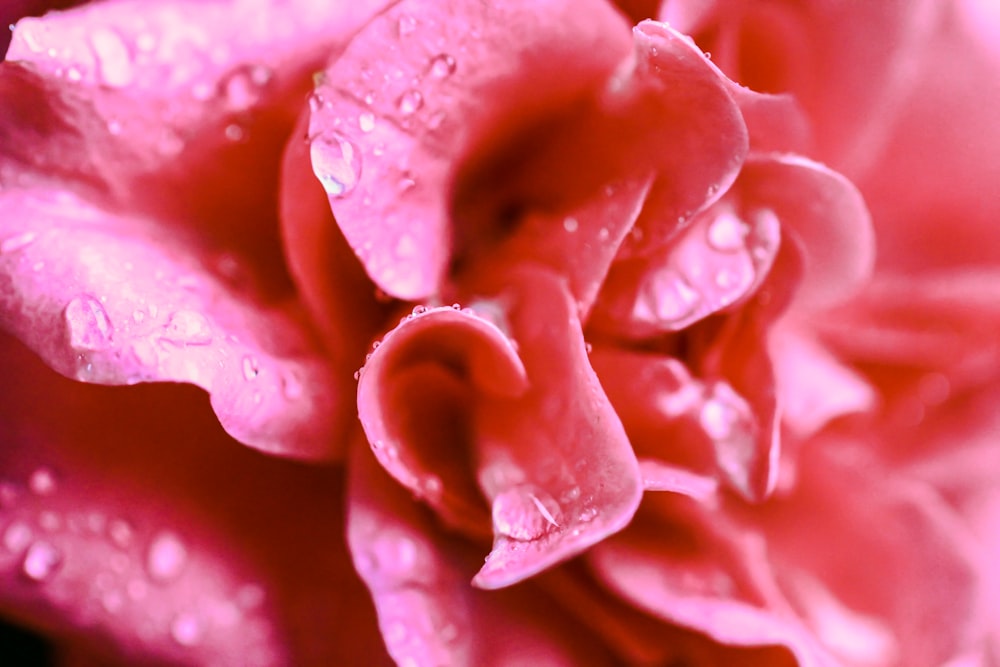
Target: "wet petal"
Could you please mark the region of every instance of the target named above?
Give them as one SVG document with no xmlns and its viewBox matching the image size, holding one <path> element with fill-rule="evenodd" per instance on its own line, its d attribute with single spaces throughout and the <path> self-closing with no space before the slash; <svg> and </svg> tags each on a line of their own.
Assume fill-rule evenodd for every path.
<svg viewBox="0 0 1000 667">
<path fill-rule="evenodd" d="M 413 503 L 410 495 L 383 472 L 363 444 L 352 455 L 348 510 L 348 539 L 356 567 L 367 585 L 375 603 L 382 635 L 390 654 L 399 665 L 473 664 L 478 665 L 542 664 L 549 665 L 606 664 L 612 661 L 603 648 L 577 626 L 530 583 L 515 590 L 482 592 L 468 586 L 468 580 L 475 567 L 471 551 L 443 533 L 424 509 Z"/>
<path fill-rule="evenodd" d="M 208 391 L 220 421 L 236 439 L 273 453 L 302 458 L 323 458 L 336 453 L 351 401 L 342 401 L 344 386 L 338 387 L 329 362 L 321 355 L 293 303 L 271 303 L 247 286 L 236 286 L 227 281 L 225 258 L 176 233 L 169 235 L 146 219 L 111 214 L 65 193 L 26 191 L 6 193 L 0 200 L 4 214 L 0 222 L 0 274 L 5 287 L 0 313 L 4 327 L 25 341 L 58 372 L 83 381 L 110 384 L 165 381 L 190 382 Z"/>
<path fill-rule="evenodd" d="M 544 4 L 516 2 L 433 6 L 403 2 L 374 20 L 318 80 L 310 126 L 313 169 L 328 192 L 331 207 L 346 237 L 377 284 L 390 295 L 417 300 L 438 291 L 448 265 L 451 242 L 449 191 L 460 159 L 487 135 L 497 131 L 496 123 L 518 124 L 546 110 L 562 107 L 608 75 L 627 48 L 627 30 L 619 17 L 604 3 L 552 0 Z M 483 99 L 495 100 L 497 104 L 481 105 Z M 381 225 L 366 224 L 377 217 Z"/>
<path fill-rule="evenodd" d="M 374 613 L 350 565 L 342 537 L 341 474 L 330 467 L 311 467 L 267 457 L 239 445 L 222 432 L 202 393 L 190 387 L 163 384 L 134 387 L 99 387 L 62 379 L 12 338 L 0 339 L 0 365 L 6 374 L 0 404 L 0 429 L 4 434 L 0 470 L 0 612 L 52 635 L 54 642 L 82 643 L 106 664 L 215 664 L 219 665 L 388 664 L 375 629 Z M 347 627 L 340 622 L 347 614 L 356 621 Z"/>
</svg>

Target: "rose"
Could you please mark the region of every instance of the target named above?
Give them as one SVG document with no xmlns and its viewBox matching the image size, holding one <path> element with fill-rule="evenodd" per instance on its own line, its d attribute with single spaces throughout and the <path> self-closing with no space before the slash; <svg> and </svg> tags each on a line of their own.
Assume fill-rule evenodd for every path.
<svg viewBox="0 0 1000 667">
<path fill-rule="evenodd" d="M 765 123 L 780 105 L 733 88 L 672 32 L 649 23 L 638 32 L 642 68 L 607 79 L 628 36 L 623 24 L 596 4 L 588 10 L 547 7 L 548 28 L 576 26 L 573 40 L 553 40 L 546 29 L 498 42 L 523 59 L 508 77 L 470 66 L 520 62 L 498 54 L 415 53 L 414 42 L 455 19 L 400 7 L 366 26 L 318 84 L 307 145 L 292 141 L 285 157 L 284 237 L 296 294 L 280 271 L 265 272 L 276 237 L 255 201 L 236 211 L 260 224 L 254 239 L 225 228 L 218 200 L 261 192 L 239 167 L 254 159 L 266 186 L 291 116 L 283 113 L 314 54 L 344 43 L 349 17 L 331 17 L 333 38 L 303 19 L 297 41 L 266 41 L 274 70 L 217 63 L 219 80 L 154 80 L 156 55 L 133 69 L 110 57 L 75 73 L 64 60 L 38 62 L 66 79 L 100 76 L 120 92 L 59 84 L 6 65 L 8 97 L 50 112 L 8 136 L 20 178 L 5 205 L 32 226 L 5 237 L 19 300 L 4 322 L 60 371 L 103 382 L 184 379 L 211 389 L 218 414 L 232 434 L 258 447 L 301 457 L 328 456 L 350 424 L 323 417 L 340 399 L 351 352 L 377 331 L 380 309 L 339 239 L 313 178 L 322 180 L 345 235 L 385 293 L 415 299 L 456 294 L 473 312 L 433 307 L 405 320 L 375 351 L 360 380 L 359 409 L 371 443 L 394 482 L 357 446 L 351 451 L 348 534 L 354 562 L 373 593 L 386 643 L 396 660 L 506 662 L 517 654 L 595 662 L 611 648 L 620 659 L 664 660 L 670 651 L 704 661 L 726 649 L 677 626 L 701 631 L 722 644 L 784 644 L 805 664 L 854 649 L 856 659 L 929 658 L 906 622 L 878 604 L 868 610 L 886 620 L 859 619 L 829 600 L 856 592 L 802 545 L 794 513 L 812 510 L 827 518 L 855 484 L 877 517 L 914 516 L 912 534 L 882 542 L 867 528 L 844 539 L 888 552 L 933 539 L 926 560 L 903 559 L 915 573 L 948 573 L 965 590 L 965 570 L 935 509 L 902 483 L 883 490 L 856 473 L 817 479 L 817 467 L 836 468 L 821 440 L 804 459 L 783 520 L 716 490 L 718 480 L 755 501 L 778 482 L 769 438 L 723 437 L 717 417 L 736 409 L 738 425 L 766 436 L 773 416 L 764 341 L 771 339 L 787 425 L 805 438 L 834 416 L 866 404 L 861 385 L 802 337 L 801 321 L 823 294 L 823 277 L 863 275 L 863 226 L 825 237 L 843 252 L 816 254 L 807 234 L 859 218 L 857 201 L 843 180 L 799 158 L 740 157 L 740 125 L 748 122 L 752 147 L 767 151 L 779 137 Z M 185 435 L 149 425 L 150 410 L 132 410 L 136 420 L 80 437 L 87 414 L 18 438 L 10 474 L 35 490 L 18 498 L 12 537 L 33 532 L 12 552 L 35 577 L 10 588 L 21 614 L 60 619 L 135 654 L 214 664 L 231 659 L 247 636 L 257 637 L 262 662 L 367 662 L 363 621 L 335 646 L 322 640 L 351 603 L 350 585 L 335 525 L 338 474 L 257 458 L 228 444 L 187 392 L 107 394 L 56 381 L 11 348 L 17 376 L 113 419 L 116 401 L 167 401 L 215 446 L 206 451 L 129 455 L 124 443 L 157 435 L 166 450 Z M 582 559 L 500 593 L 472 593 L 465 547 L 426 516 L 396 482 L 411 486 L 450 525 L 471 537 L 490 525 L 481 497 L 491 500 L 497 552 L 478 580 L 491 588 L 530 575 L 598 541 Z M 732 272 L 727 289 L 705 291 L 697 313 L 665 309 L 693 264 Z M 781 231 L 806 240 L 805 276 L 792 317 L 774 321 L 795 280 L 796 252 L 774 255 L 775 206 Z M 474 433 L 477 479 L 445 459 L 425 438 L 468 443 L 470 435 L 446 428 L 458 419 Z M 763 535 L 791 573 L 768 598 L 760 584 L 770 565 L 745 534 Z M 632 517 L 637 479 L 632 447 L 642 456 L 644 484 L 675 492 L 649 501 L 625 533 L 603 540 Z M 802 364 L 836 381 L 846 401 L 801 406 L 810 389 Z M 580 473 L 580 503 L 546 468 L 595 456 L 604 460 Z M 496 107 L 431 99 L 499 85 L 508 98 Z M 365 115 L 364 63 L 404 72 L 373 90 L 374 118 Z M 627 341 L 680 341 L 663 331 L 686 329 L 686 345 L 643 356 L 619 350 Z M 259 519 L 238 510 L 261 506 L 260 493 L 290 486 L 302 490 Z M 508 24 L 468 13 L 462 26 L 482 45 Z M 612 403 L 595 383 L 577 315 L 593 306 L 594 365 Z M 829 198 L 821 216 L 802 216 L 791 182 Z M 233 484 L 185 472 L 206 458 L 235 471 Z M 689 451 L 667 452 L 653 440 L 666 428 L 688 434 Z M 736 245 L 718 258 L 699 239 L 736 228 Z M 320 354 L 301 331 L 300 299 L 330 350 Z M 543 457 L 538 443 L 554 442 L 571 427 L 584 444 Z M 114 55 L 115 35 L 87 29 L 88 50 Z M 641 208 L 642 213 L 607 282 L 601 272 Z M 555 117 L 562 134 L 529 144 L 526 132 Z M 147 615 L 142 642 L 119 614 L 126 605 Z M 649 547 L 642 534 L 651 526 L 673 530 L 678 539 Z M 95 519 L 128 506 L 134 532 Z M 686 319 L 736 304 L 735 313 L 692 328 Z M 621 370 L 631 365 L 651 391 L 637 398 Z M 423 422 L 383 409 L 423 401 Z M 220 40 L 237 50 L 262 48 L 252 33 Z M 671 420 L 649 412 L 648 396 L 672 400 Z M 762 648 L 715 660 L 772 659 L 782 652 Z M 597 170 L 564 160 L 568 152 L 606 159 Z M 416 75 L 452 83 L 413 95 Z M 56 514 L 80 496 L 97 514 Z M 260 588 L 239 586 L 247 578 L 264 582 L 270 606 L 254 606 Z M 199 243 L 186 242 L 185 229 L 217 222 Z M 28 471 L 40 457 L 61 467 L 55 493 L 49 468 Z M 442 218 L 460 221 L 450 257 Z M 171 105 L 181 91 L 206 98 L 202 106 Z M 74 219 L 71 251 L 52 231 Z M 674 566 L 687 576 L 673 586 L 654 573 Z M 699 150 L 668 155 L 655 149 L 665 140 Z M 29 393 L 10 412 L 37 410 L 41 400 Z M 542 147 L 528 159 L 495 143 Z M 392 231 L 393 216 L 405 215 L 413 238 Z M 686 230 L 660 221 L 697 211 Z M 890 603 L 899 599 L 900 576 L 883 585 Z M 94 470 L 102 457 L 121 462 L 116 474 Z M 39 197 L 65 188 L 72 175 L 78 196 Z M 752 234 L 740 239 L 741 217 L 754 213 Z M 38 440 L 60 443 L 45 457 L 32 449 Z M 704 436 L 716 436 L 714 460 L 705 461 Z M 497 645 L 490 634 L 518 636 L 517 645 Z M 157 34 L 139 32 L 135 46 L 156 44 Z M 527 83 L 546 83 L 544 97 L 526 94 Z M 849 620 L 849 642 L 828 634 Z M 457 182 L 452 219 L 444 188 Z M 104 571 L 92 562 L 121 547 Z M 593 636 L 569 635 L 583 618 Z M 657 68 L 666 69 L 673 87 L 659 87 Z M 412 124 L 427 130 L 427 142 L 413 141 Z M 411 174 L 389 159 L 408 159 L 419 171 Z M 590 67 L 559 69 L 571 55 Z M 668 111 L 675 123 L 666 131 L 655 122 Z M 637 307 L 652 289 L 659 307 Z M 76 140 L 65 114 L 86 130 Z M 468 386 L 448 370 L 467 367 Z M 248 290 L 241 265 L 260 281 Z M 53 318 L 64 333 L 42 335 Z M 448 49 L 464 42 L 445 30 Z M 386 263 L 392 252 L 415 261 Z M 610 89 L 596 102 L 580 95 Z M 567 300 L 561 275 L 580 304 Z M 953 650 L 946 636 L 932 651 Z M 169 167 L 168 157 L 199 175 Z M 125 479 L 154 481 L 137 489 Z"/>
</svg>

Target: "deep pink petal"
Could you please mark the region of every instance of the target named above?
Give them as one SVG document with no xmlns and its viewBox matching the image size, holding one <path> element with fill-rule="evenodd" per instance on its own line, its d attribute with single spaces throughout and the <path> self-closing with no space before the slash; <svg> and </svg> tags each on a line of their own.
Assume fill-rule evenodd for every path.
<svg viewBox="0 0 1000 667">
<path fill-rule="evenodd" d="M 349 374 L 343 369 L 340 384 L 292 302 L 271 303 L 251 286 L 228 280 L 226 258 L 177 233 L 169 234 L 145 218 L 110 214 L 67 193 L 11 190 L 0 197 L 3 215 L 0 219 L 0 280 L 4 284 L 0 321 L 57 371 L 71 378 L 104 384 L 173 381 L 193 383 L 209 392 L 222 425 L 236 438 L 262 450 L 299 458 L 322 458 L 335 454 L 349 414 Z"/>
<path fill-rule="evenodd" d="M 362 443 L 351 458 L 351 479 L 348 508 L 348 539 L 356 567 L 374 599 L 383 638 L 390 653 L 399 665 L 490 665 L 531 664 L 558 665 L 600 665 L 612 662 L 603 647 L 574 624 L 570 617 L 552 604 L 545 594 L 531 585 L 503 591 L 478 591 L 467 584 L 477 560 L 470 549 L 442 531 L 425 509 L 413 503 L 411 496 L 383 472 Z"/>
<path fill-rule="evenodd" d="M 4 440 L 0 455 L 0 602 L 2 614 L 44 632 L 57 644 L 82 645 L 103 665 L 253 665 L 388 664 L 376 630 L 373 610 L 350 564 L 343 539 L 342 475 L 338 470 L 278 460 L 240 446 L 221 430 L 202 393 L 186 386 L 164 384 L 125 388 L 88 385 L 60 378 L 12 338 L 0 340 L 0 368 L 4 368 L 0 421 Z"/>
<path fill-rule="evenodd" d="M 529 122 L 546 111 L 560 108 L 606 78 L 627 49 L 627 32 L 621 18 L 605 3 L 553 0 L 543 3 L 507 2 L 483 4 L 451 2 L 439 5 L 401 3 L 372 22 L 320 78 L 315 92 L 310 130 L 313 169 L 329 194 L 331 207 L 346 237 L 376 283 L 390 295 L 417 300 L 438 291 L 449 263 L 451 246 L 450 202 L 448 197 L 461 160 L 488 136 L 498 131 L 497 122 L 509 127 Z M 373 217 L 381 221 L 377 226 L 367 224 Z"/>
</svg>

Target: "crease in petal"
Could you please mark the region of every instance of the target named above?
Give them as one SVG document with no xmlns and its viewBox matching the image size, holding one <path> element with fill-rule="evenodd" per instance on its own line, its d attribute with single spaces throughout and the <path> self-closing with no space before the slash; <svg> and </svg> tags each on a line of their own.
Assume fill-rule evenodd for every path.
<svg viewBox="0 0 1000 667">
<path fill-rule="evenodd" d="M 275 454 L 309 459 L 334 457 L 349 416 L 346 385 L 339 387 L 329 361 L 319 350 L 293 303 L 269 304 L 248 286 L 234 286 L 226 278 L 226 260 L 178 236 L 166 236 L 142 218 L 110 214 L 66 193 L 25 191 L 5 193 L 0 200 L 4 213 L 0 233 L 6 240 L 6 253 L 0 253 L 0 280 L 5 284 L 0 304 L 0 321 L 61 374 L 83 381 L 104 384 L 174 381 L 192 383 L 208 391 L 221 424 L 239 441 Z"/>
</svg>

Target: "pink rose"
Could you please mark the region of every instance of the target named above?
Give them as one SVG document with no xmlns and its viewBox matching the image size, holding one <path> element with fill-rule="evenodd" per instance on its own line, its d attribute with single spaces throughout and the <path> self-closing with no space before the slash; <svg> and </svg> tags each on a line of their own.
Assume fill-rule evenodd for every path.
<svg viewBox="0 0 1000 667">
<path fill-rule="evenodd" d="M 118 0 L 19 21 L 0 75 L 0 321 L 5 382 L 0 410 L 0 614 L 49 636 L 61 656 L 85 664 L 300 665 L 631 664 L 988 665 L 997 610 L 989 602 L 1000 502 L 995 483 L 996 293 L 989 204 L 975 200 L 996 168 L 963 140 L 998 137 L 961 78 L 943 106 L 929 91 L 961 66 L 997 73 L 979 18 L 987 5 L 873 2 L 863 8 L 708 1 L 608 4 L 603 0 L 359 3 L 254 0 L 219 3 Z M 935 145 L 965 189 L 936 188 L 941 166 L 924 158 L 922 136 L 944 116 L 967 121 Z M 920 209 L 899 198 L 900 174 L 925 186 Z M 962 213 L 951 237 L 923 242 L 947 211 Z"/>
</svg>

